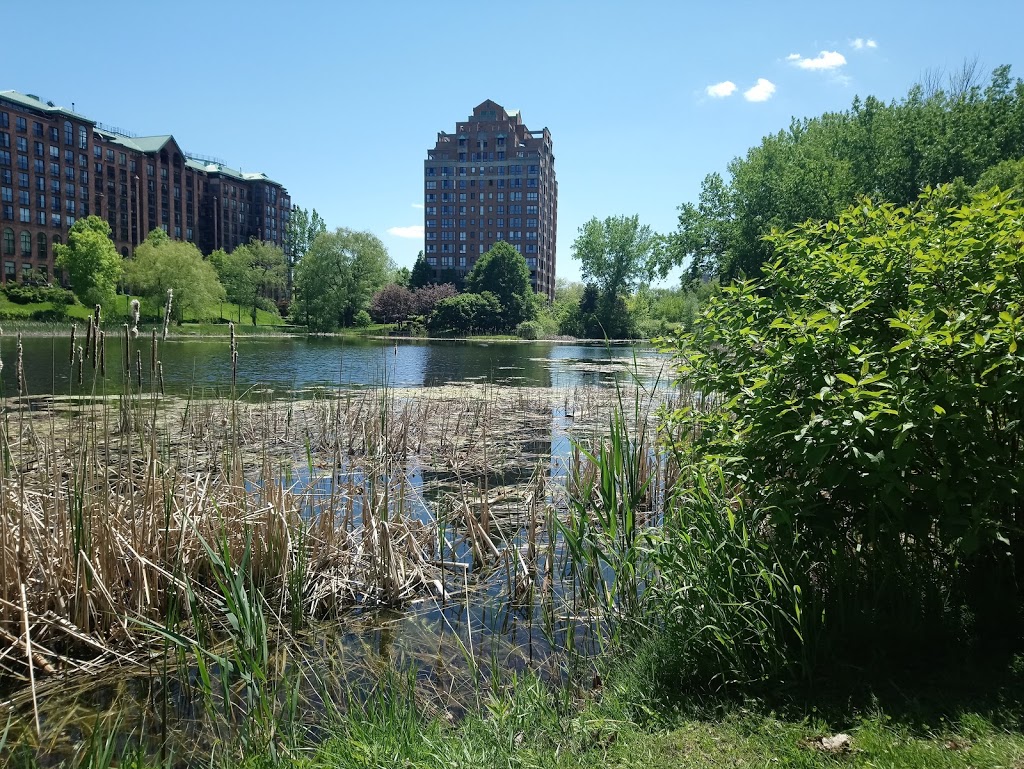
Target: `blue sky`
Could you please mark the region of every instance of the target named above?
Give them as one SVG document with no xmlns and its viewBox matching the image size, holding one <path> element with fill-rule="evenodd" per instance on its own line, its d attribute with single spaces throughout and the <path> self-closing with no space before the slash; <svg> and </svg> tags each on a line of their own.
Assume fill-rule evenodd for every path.
<svg viewBox="0 0 1024 769">
<path fill-rule="evenodd" d="M 99 5 L 53 0 L 48 3 L 5 3 L 0 88 L 34 93 L 102 122 L 144 134 L 172 133 L 187 151 L 219 157 L 246 171 L 263 171 L 287 186 L 296 204 L 319 210 L 330 226 L 369 230 L 381 238 L 398 264 L 410 266 L 423 243 L 420 234 L 423 161 L 439 130 L 451 130 L 487 97 L 521 113 L 531 130 L 547 125 L 552 131 L 559 185 L 558 277 L 579 278 L 570 247 L 579 227 L 591 217 L 634 213 L 660 233 L 674 230 L 679 203 L 696 198 L 702 178 L 797 117 L 846 108 L 856 94 L 899 99 L 927 70 L 954 69 L 975 56 L 986 75 L 997 65 L 1010 63 L 1016 76 L 1024 76 L 1024 2 L 1008 0 L 974 4 L 959 2 L 645 2 L 387 3 L 184 0 L 170 4 L 113 0 Z"/>
</svg>

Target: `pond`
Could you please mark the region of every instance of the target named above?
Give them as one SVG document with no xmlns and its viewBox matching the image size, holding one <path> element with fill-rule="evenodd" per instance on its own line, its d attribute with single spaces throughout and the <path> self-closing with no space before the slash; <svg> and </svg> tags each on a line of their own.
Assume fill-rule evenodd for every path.
<svg viewBox="0 0 1024 769">
<path fill-rule="evenodd" d="M 628 380 L 635 364 L 649 368 L 666 360 L 649 346 L 592 343 L 432 341 L 402 340 L 354 340 L 350 338 L 258 337 L 238 336 L 237 389 L 295 393 L 323 387 L 430 387 L 471 382 L 519 386 L 563 388 Z M 226 393 L 232 377 L 228 338 L 172 338 L 158 344 L 167 392 Z M 69 360 L 70 336 L 24 337 L 23 353 L 27 395 L 80 393 Z M 97 391 L 117 391 L 121 381 L 122 340 L 112 336 L 106 339 L 107 380 L 97 382 Z M 0 355 L 3 361 L 2 382 L 6 395 L 16 392 L 16 337 L 7 335 L 0 337 Z M 137 343 L 143 361 L 144 379 L 148 380 L 151 342 L 145 332 Z M 87 362 L 82 387 L 90 391 L 94 374 Z M 80 329 L 76 344 L 85 343 Z"/>
<path fill-rule="evenodd" d="M 602 434 L 619 396 L 610 384 L 643 385 L 646 412 L 651 413 L 668 388 L 668 359 L 649 347 L 540 343 L 480 343 L 240 337 L 237 391 L 251 393 L 239 421 L 249 426 L 247 444 L 273 458 L 274 478 L 302 495 L 302 504 L 347 509 L 357 530 L 368 485 L 366 456 L 378 454 L 350 439 L 366 423 L 375 422 L 376 389 L 385 381 L 396 395 L 387 419 L 405 422 L 402 454 L 377 481 L 400 488 L 406 516 L 434 532 L 440 587 L 396 607 L 355 610 L 334 620 L 315 623 L 294 636 L 274 628 L 270 651 L 275 691 L 287 680 L 302 708 L 297 723 L 315 740 L 319 722 L 362 692 L 374 692 L 388 676 L 411 674 L 431 706 L 455 718 L 485 682 L 529 669 L 548 679 L 563 680 L 601 644 L 584 610 L 577 605 L 574 582 L 557 530 L 566 509 L 567 477 L 575 440 Z M 240 701 L 229 707 L 197 684 L 198 668 L 169 653 L 37 681 L 37 689 L 7 684 L 5 717 L 13 717 L 12 733 L 44 763 L 77 756 L 91 733 L 104 730 L 152 755 L 170 749 L 178 766 L 207 760 L 216 746 L 236 739 L 249 713 L 244 690 L 231 690 Z M 160 401 L 171 435 L 193 431 L 184 452 L 191 472 L 215 464 L 226 445 L 216 432 L 225 428 L 231 373 L 228 339 L 171 339 L 159 347 L 169 397 Z M 120 391 L 121 349 L 113 344 L 106 350 L 108 379 L 96 380 L 88 363 L 80 386 L 68 361 L 68 337 L 23 339 L 26 385 L 37 418 L 47 420 L 45 402 L 70 411 L 80 399 L 58 396 Z M 0 337 L 7 410 L 17 414 L 16 339 Z M 118 413 L 114 399 L 89 399 L 83 415 L 101 424 Z M 480 558 L 476 537 L 486 530 L 500 551 Z M 190 392 L 208 397 L 203 408 L 185 410 Z M 139 345 L 148 389 L 150 340 Z M 261 481 L 246 474 L 247 490 L 258 491 Z M 15 419 L 9 419 L 10 435 L 22 430 Z M 179 452 L 172 442 L 162 451 Z"/>
</svg>

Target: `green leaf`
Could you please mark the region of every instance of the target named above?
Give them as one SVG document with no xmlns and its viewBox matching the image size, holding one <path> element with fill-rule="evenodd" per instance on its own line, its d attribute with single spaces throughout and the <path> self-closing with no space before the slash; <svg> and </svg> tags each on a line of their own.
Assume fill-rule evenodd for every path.
<svg viewBox="0 0 1024 769">
<path fill-rule="evenodd" d="M 851 376 L 847 374 L 843 373 L 836 374 L 836 378 L 843 382 L 852 386 L 856 386 L 858 381 Z"/>
<path fill-rule="evenodd" d="M 946 415 L 945 409 L 941 406 L 937 404 L 933 406 L 933 411 L 940 416 Z"/>
</svg>

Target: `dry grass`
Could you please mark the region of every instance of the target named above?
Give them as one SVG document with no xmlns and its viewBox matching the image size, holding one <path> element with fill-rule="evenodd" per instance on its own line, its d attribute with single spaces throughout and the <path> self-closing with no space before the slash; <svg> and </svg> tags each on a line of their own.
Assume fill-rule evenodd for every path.
<svg viewBox="0 0 1024 769">
<path fill-rule="evenodd" d="M 58 671 L 91 670 L 111 661 L 139 661 L 154 647 L 154 626 L 187 633 L 199 614 L 208 633 L 228 622 L 215 575 L 214 553 L 233 565 L 243 563 L 272 616 L 324 617 L 362 606 L 399 606 L 418 595 L 445 592 L 445 551 L 469 550 L 476 564 L 501 562 L 511 571 L 510 592 L 522 592 L 539 556 L 538 539 L 553 495 L 543 486 L 550 457 L 553 422 L 567 414 L 575 435 L 598 434 L 613 403 L 609 392 L 595 387 L 561 391 L 474 385 L 423 390 L 356 390 L 302 401 L 263 403 L 231 399 L 196 401 L 161 396 L 156 337 L 136 346 L 122 361 L 125 389 L 116 397 L 89 396 L 90 360 L 103 364 L 96 334 L 88 333 L 85 349 L 74 345 L 70 365 L 85 372 L 82 396 L 34 399 L 24 394 L 5 400 L 0 436 L 5 461 L 0 483 L 0 678 L 25 681 Z M 528 533 L 525 553 L 505 546 L 524 531 Z"/>
</svg>

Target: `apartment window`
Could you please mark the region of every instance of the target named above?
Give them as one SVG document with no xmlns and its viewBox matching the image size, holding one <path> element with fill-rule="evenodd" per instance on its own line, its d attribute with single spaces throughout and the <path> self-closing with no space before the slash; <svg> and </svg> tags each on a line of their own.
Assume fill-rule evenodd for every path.
<svg viewBox="0 0 1024 769">
<path fill-rule="evenodd" d="M 35 157 L 40 158 L 45 157 L 45 151 L 43 142 L 36 141 L 34 144 L 34 153 Z"/>
<path fill-rule="evenodd" d="M 28 191 L 19 191 L 19 205 L 29 206 L 29 195 Z"/>
<path fill-rule="evenodd" d="M 538 192 L 527 192 L 527 201 L 538 201 Z M 522 193 L 516 193 L 521 197 L 516 199 L 521 199 Z"/>
<path fill-rule="evenodd" d="M 20 137 L 16 137 L 16 148 L 18 152 L 27 153 L 28 149 L 28 145 L 27 138 L 19 136 Z"/>
<path fill-rule="evenodd" d="M 21 207 L 23 208 L 19 208 L 19 221 L 25 223 L 31 223 L 31 213 L 30 209 L 26 207 Z"/>
<path fill-rule="evenodd" d="M 21 254 L 24 257 L 30 257 L 32 252 L 32 239 L 30 233 L 23 230 L 20 236 Z"/>
<path fill-rule="evenodd" d="M 5 150 L 0 150 L 0 166 L 11 166 L 11 155 L 9 151 Z"/>
<path fill-rule="evenodd" d="M 47 255 L 47 241 L 45 233 L 38 233 L 37 238 L 37 243 L 38 257 L 41 259 L 45 259 Z M 45 214 L 43 214 L 44 218 L 43 222 L 45 225 Z"/>
<path fill-rule="evenodd" d="M 17 167 L 22 170 L 28 171 L 29 166 L 28 161 L 28 156 L 20 154 L 16 157 L 18 157 Z"/>
<path fill-rule="evenodd" d="M 2 209 L 2 218 L 5 220 L 11 221 L 14 219 L 13 212 L 13 205 L 9 204 L 3 204 Z"/>
<path fill-rule="evenodd" d="M 26 118 L 22 117 L 16 117 L 16 130 L 19 132 L 27 132 L 27 122 Z"/>
<path fill-rule="evenodd" d="M 74 132 L 72 124 L 70 121 L 64 121 L 64 143 L 68 145 L 73 145 L 74 141 Z"/>
<path fill-rule="evenodd" d="M 57 228 L 61 228 L 61 214 L 58 212 L 54 213 L 51 213 L 51 227 Z M 59 242 L 58 240 L 53 242 Z"/>
<path fill-rule="evenodd" d="M 5 202 L 13 202 L 13 192 L 12 188 L 8 187 L 2 187 L 0 190 L 0 201 Z"/>
<path fill-rule="evenodd" d="M 87 149 L 88 143 L 87 129 L 83 126 L 80 126 L 78 131 L 79 139 L 78 145 L 80 149 Z"/>
<path fill-rule="evenodd" d="M 426 184 L 426 189 L 431 190 L 433 190 L 437 188 L 437 186 L 436 181 L 427 181 Z"/>
<path fill-rule="evenodd" d="M 49 130 L 49 137 L 50 141 L 55 143 L 59 142 L 59 131 L 57 127 L 51 126 Z"/>
</svg>

